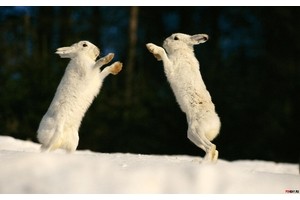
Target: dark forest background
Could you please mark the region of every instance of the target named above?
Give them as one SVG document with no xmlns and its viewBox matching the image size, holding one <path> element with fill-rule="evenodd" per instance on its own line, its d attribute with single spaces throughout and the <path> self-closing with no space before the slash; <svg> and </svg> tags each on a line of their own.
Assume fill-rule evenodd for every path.
<svg viewBox="0 0 300 200">
<path fill-rule="evenodd" d="M 272 160 L 278 162 L 298 162 L 300 153 L 300 140 L 298 123 L 300 123 L 299 108 L 300 96 L 300 7 L 128 7 L 112 7 L 0 7 L 0 134 L 28 140 L 36 141 L 36 133 L 39 123 L 49 106 L 69 60 L 60 58 L 54 54 L 56 48 L 70 45 L 81 40 L 89 40 L 100 48 L 102 57 L 111 51 L 115 53 L 114 61 L 119 60 L 124 64 L 123 70 L 116 76 L 107 77 L 100 93 L 91 106 L 84 118 L 79 132 L 80 138 L 78 149 L 88 149 L 100 152 L 125 152 L 145 154 L 182 154 L 203 156 L 204 152 L 187 139 L 187 127 L 185 115 L 181 112 L 164 74 L 162 63 L 157 61 L 144 45 L 150 41 L 160 46 L 164 39 L 173 33 L 178 32 L 191 34 L 206 33 L 211 37 L 206 43 L 195 47 L 195 54 L 201 64 L 201 73 L 215 105 L 222 122 L 221 133 L 214 141 L 220 153 L 220 158 L 229 160 L 244 159 L 255 159 Z"/>
</svg>

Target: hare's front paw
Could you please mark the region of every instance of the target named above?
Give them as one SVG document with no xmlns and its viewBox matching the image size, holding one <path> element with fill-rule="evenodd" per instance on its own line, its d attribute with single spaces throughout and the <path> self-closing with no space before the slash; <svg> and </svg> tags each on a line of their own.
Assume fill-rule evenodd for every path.
<svg viewBox="0 0 300 200">
<path fill-rule="evenodd" d="M 103 56 L 104 61 L 106 64 L 110 62 L 114 57 L 114 53 L 109 53 L 109 54 L 104 57 Z"/>
<path fill-rule="evenodd" d="M 110 69 L 109 67 L 110 73 L 112 73 L 114 75 L 118 74 L 122 69 L 123 65 L 121 62 L 118 61 L 114 63 L 110 66 Z"/>
<path fill-rule="evenodd" d="M 110 53 L 104 57 L 100 58 L 97 62 L 96 65 L 102 66 L 110 62 L 114 57 L 114 53 Z"/>
<path fill-rule="evenodd" d="M 155 45 L 156 44 L 151 43 L 147 43 L 149 44 L 146 44 L 147 49 L 153 54 L 158 61 L 162 60 L 161 55 L 162 55 L 164 50 L 162 50 L 164 49 L 160 47 Z"/>
</svg>

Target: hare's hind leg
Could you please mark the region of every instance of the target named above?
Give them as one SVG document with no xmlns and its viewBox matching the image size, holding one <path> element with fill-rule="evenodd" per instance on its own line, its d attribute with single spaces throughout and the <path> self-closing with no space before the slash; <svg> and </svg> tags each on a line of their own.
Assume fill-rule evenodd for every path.
<svg viewBox="0 0 300 200">
<path fill-rule="evenodd" d="M 63 132 L 65 121 L 63 118 L 59 118 L 61 119 L 57 120 L 58 122 L 56 125 L 55 130 L 53 135 L 47 144 L 43 144 L 41 147 L 41 149 L 43 152 L 47 152 L 55 150 L 58 148 L 60 148 L 61 145 L 64 132 Z"/>
<path fill-rule="evenodd" d="M 190 125 L 189 123 L 188 134 L 188 138 L 197 146 L 206 152 L 206 154 L 204 158 L 204 160 L 209 161 L 217 161 L 218 157 L 218 151 L 216 150 L 216 146 L 208 140 L 203 132 L 195 123 L 191 123 Z"/>
<path fill-rule="evenodd" d="M 216 145 L 212 144 L 212 147 L 206 152 L 206 156 L 205 154 L 204 160 L 216 162 L 218 158 L 218 151 L 216 149 Z"/>
</svg>

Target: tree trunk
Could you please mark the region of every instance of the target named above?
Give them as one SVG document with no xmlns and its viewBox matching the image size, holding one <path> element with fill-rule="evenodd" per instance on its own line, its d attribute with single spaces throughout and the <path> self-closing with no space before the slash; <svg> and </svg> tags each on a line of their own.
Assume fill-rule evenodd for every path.
<svg viewBox="0 0 300 200">
<path fill-rule="evenodd" d="M 136 54 L 137 34 L 138 20 L 138 16 L 139 8 L 137 7 L 131 7 L 130 13 L 129 30 L 129 45 L 128 58 L 127 62 L 125 66 L 126 70 L 125 69 L 126 75 L 126 85 L 125 98 L 126 104 L 127 106 L 131 104 L 132 100 L 132 93 L 133 83 L 132 85 L 134 67 L 135 63 Z"/>
</svg>

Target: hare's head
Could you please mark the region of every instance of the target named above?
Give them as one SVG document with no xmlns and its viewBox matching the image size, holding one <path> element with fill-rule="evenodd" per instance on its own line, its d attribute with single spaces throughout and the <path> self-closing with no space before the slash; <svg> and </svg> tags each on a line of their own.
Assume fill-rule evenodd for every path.
<svg viewBox="0 0 300 200">
<path fill-rule="evenodd" d="M 198 44 L 206 42 L 208 39 L 209 38 L 207 34 L 203 34 L 189 35 L 181 33 L 174 33 L 169 37 L 164 40 L 163 46 L 169 54 L 170 53 L 171 53 L 178 50 L 185 49 L 189 49 L 193 50 L 193 46 Z"/>
<path fill-rule="evenodd" d="M 90 57 L 91 59 L 96 60 L 100 53 L 100 50 L 93 44 L 88 41 L 81 41 L 79 42 L 74 44 L 68 47 L 62 47 L 57 49 L 56 53 L 60 55 L 61 58 L 71 58 L 71 59 L 80 55 L 85 55 Z"/>
</svg>

